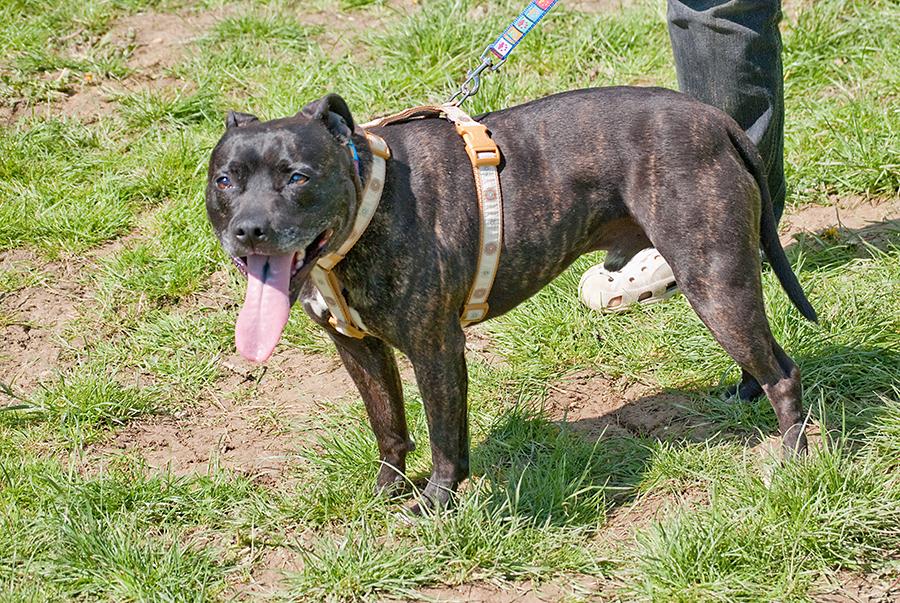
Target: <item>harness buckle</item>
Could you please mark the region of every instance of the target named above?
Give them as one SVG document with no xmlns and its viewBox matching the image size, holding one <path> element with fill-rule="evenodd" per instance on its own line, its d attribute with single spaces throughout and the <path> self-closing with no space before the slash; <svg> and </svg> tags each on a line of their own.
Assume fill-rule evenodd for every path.
<svg viewBox="0 0 900 603">
<path fill-rule="evenodd" d="M 385 160 L 389 160 L 391 157 L 391 152 L 385 141 L 381 138 L 366 131 L 365 135 L 369 144 L 371 153 Z"/>
<path fill-rule="evenodd" d="M 331 315 L 328 320 L 330 325 L 341 333 L 349 337 L 357 339 L 362 339 L 366 337 L 368 333 L 359 329 L 353 325 L 341 320 L 339 320 L 333 315 Z"/>
<path fill-rule="evenodd" d="M 482 124 L 474 122 L 470 124 L 465 124 L 455 123 L 455 127 L 457 131 L 462 137 L 465 143 L 468 155 L 472 164 L 479 167 L 484 166 L 497 166 L 500 162 L 500 155 L 499 150 L 496 144 L 487 133 L 487 128 Z"/>
</svg>

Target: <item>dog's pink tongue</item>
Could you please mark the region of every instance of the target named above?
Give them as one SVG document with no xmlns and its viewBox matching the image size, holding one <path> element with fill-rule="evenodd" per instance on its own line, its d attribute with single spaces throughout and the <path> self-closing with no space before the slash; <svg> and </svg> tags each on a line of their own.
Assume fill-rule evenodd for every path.
<svg viewBox="0 0 900 603">
<path fill-rule="evenodd" d="M 240 354 L 249 361 L 263 362 L 269 358 L 278 342 L 289 317 L 290 310 L 289 289 L 294 254 L 275 256 L 251 255 L 247 257 L 248 284 L 244 304 L 237 320 L 235 334 L 236 346 Z"/>
</svg>

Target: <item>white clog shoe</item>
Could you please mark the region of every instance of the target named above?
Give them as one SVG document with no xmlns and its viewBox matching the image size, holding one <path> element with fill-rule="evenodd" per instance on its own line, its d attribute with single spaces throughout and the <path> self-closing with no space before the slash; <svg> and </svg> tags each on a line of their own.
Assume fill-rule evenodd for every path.
<svg viewBox="0 0 900 603">
<path fill-rule="evenodd" d="M 636 303 L 649 304 L 664 300 L 677 293 L 678 289 L 671 268 L 656 249 L 648 248 L 637 253 L 619 272 L 606 271 L 600 263 L 587 270 L 581 278 L 579 286 L 579 298 L 587 306 L 595 311 L 606 312 L 621 312 Z"/>
</svg>

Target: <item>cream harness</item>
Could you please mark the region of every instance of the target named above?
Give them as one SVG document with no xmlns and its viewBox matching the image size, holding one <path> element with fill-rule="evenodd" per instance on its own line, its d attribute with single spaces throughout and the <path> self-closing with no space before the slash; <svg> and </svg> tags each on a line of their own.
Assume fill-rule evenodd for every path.
<svg viewBox="0 0 900 603">
<path fill-rule="evenodd" d="M 460 318 L 461 324 L 465 326 L 483 320 L 489 309 L 487 302 L 498 268 L 502 241 L 502 200 L 497 166 L 501 163 L 499 149 L 488 134 L 485 126 L 475 121 L 455 105 L 415 107 L 394 115 L 380 118 L 362 125 L 363 129 L 429 117 L 442 117 L 451 121 L 464 141 L 473 170 L 480 212 L 480 244 L 475 276 Z M 329 321 L 336 330 L 349 337 L 362 338 L 369 334 L 358 313 L 349 306 L 343 294 L 343 288 L 333 269 L 346 255 L 360 238 L 370 222 L 380 201 L 385 179 L 386 160 L 390 158 L 390 151 L 384 140 L 371 132 L 364 131 L 373 155 L 371 173 L 365 185 L 359 209 L 351 232 L 347 239 L 338 249 L 319 258 L 309 275 L 332 315 Z"/>
</svg>

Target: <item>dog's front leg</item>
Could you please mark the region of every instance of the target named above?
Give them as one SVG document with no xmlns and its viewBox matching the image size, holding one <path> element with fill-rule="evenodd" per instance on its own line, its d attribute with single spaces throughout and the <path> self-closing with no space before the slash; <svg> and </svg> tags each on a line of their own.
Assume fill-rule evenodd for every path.
<svg viewBox="0 0 900 603">
<path fill-rule="evenodd" d="M 457 322 L 446 329 L 444 333 L 431 333 L 426 337 L 416 339 L 421 344 L 406 352 L 413 365 L 418 385 L 422 396 L 428 424 L 433 464 L 432 473 L 423 494 L 424 500 L 412 508 L 414 512 L 420 512 L 422 504 L 434 507 L 446 505 L 459 483 L 469 475 L 469 444 L 467 414 L 467 372 L 465 360 L 465 336 Z"/>
<path fill-rule="evenodd" d="M 415 447 L 408 433 L 403 400 L 401 380 L 393 350 L 383 341 L 374 337 L 353 339 L 329 330 L 329 335 L 334 342 L 346 368 L 357 387 L 363 399 L 379 450 L 381 465 L 377 478 L 376 493 L 389 492 L 405 484 L 406 455 Z"/>
</svg>

